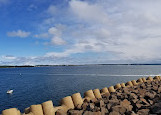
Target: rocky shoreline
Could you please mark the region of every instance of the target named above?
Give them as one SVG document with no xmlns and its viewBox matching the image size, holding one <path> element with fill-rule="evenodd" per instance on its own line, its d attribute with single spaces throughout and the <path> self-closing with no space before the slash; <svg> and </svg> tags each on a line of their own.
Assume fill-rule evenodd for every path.
<svg viewBox="0 0 161 115">
<path fill-rule="evenodd" d="M 98 99 L 93 99 L 89 101 L 85 99 L 82 105 L 82 106 L 75 107 L 75 109 L 72 109 L 68 110 L 67 114 L 70 115 L 150 115 L 161 115 L 161 81 L 156 80 L 154 81 L 149 81 L 142 83 L 139 84 L 135 86 L 130 86 L 122 88 L 116 90 L 116 92 L 102 94 L 102 98 Z M 62 113 L 58 111 L 57 114 L 58 114 Z"/>
<path fill-rule="evenodd" d="M 76 93 L 71 96 L 64 97 L 61 101 L 60 106 L 53 106 L 53 102 L 50 100 L 43 103 L 42 104 L 32 105 L 24 110 L 24 113 L 20 113 L 20 111 L 16 108 L 14 108 L 6 109 L 2 111 L 2 115 L 161 115 L 161 77 L 159 76 L 155 76 L 154 78 L 150 77 L 146 78 L 139 78 L 136 82 L 135 80 L 129 81 L 125 84 L 126 83 L 119 83 L 114 86 L 106 87 L 100 90 L 99 89 L 89 90 L 84 93 L 84 97 L 83 99 L 80 93 Z"/>
</svg>

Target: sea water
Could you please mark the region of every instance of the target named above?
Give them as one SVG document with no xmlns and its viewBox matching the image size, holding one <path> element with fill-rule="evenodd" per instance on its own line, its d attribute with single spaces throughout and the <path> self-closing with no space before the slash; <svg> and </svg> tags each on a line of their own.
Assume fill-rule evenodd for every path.
<svg viewBox="0 0 161 115">
<path fill-rule="evenodd" d="M 118 83 L 126 82 L 132 80 L 136 80 L 141 77 L 145 77 L 159 75 L 161 74 L 161 65 L 83 65 L 79 66 L 62 66 L 40 67 L 35 67 L 13 68 L 0 68 L 0 114 L 2 110 L 14 107 L 17 108 L 23 112 L 25 108 L 29 107 L 31 105 L 36 104 L 40 104 L 48 100 L 52 100 L 55 106 L 59 105 L 60 99 L 66 96 L 69 96 L 75 93 L 80 92 L 83 98 L 83 93 L 88 90 L 97 88 L 102 89 L 100 88 L 108 87 L 114 85 Z M 12 94 L 5 93 L 10 89 L 14 90 Z"/>
</svg>

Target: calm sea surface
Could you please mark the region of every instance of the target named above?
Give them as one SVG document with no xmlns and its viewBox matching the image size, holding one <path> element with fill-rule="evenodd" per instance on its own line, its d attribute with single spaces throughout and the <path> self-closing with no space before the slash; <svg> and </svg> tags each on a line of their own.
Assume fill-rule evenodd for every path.
<svg viewBox="0 0 161 115">
<path fill-rule="evenodd" d="M 59 105 L 59 100 L 64 97 L 79 92 L 83 95 L 84 92 L 90 89 L 109 87 L 109 86 L 114 85 L 118 83 L 126 82 L 130 80 L 136 80 L 141 77 L 146 77 L 150 75 L 152 76 L 157 75 L 161 75 L 161 65 L 89 65 L 85 66 L 64 66 L 44 67 L 22 68 L 0 68 L 0 113 L 4 109 L 15 107 L 19 109 L 23 112 L 24 108 L 28 107 L 34 104 L 39 104 L 48 100 L 53 100 L 54 105 Z M 12 95 L 5 94 L 8 89 L 13 89 L 14 91 Z"/>
</svg>

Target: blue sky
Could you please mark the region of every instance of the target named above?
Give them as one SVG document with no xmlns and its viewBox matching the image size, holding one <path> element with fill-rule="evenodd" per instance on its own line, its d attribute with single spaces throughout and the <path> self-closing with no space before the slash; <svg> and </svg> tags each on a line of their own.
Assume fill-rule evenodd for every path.
<svg viewBox="0 0 161 115">
<path fill-rule="evenodd" d="M 161 55 L 160 51 L 161 49 L 161 20 L 160 7 L 161 1 L 157 0 L 153 1 L 154 0 L 132 0 L 134 1 L 126 0 L 61 0 L 0 0 L 0 65 L 27 65 L 50 64 L 87 64 L 110 63 L 160 63 Z"/>
</svg>

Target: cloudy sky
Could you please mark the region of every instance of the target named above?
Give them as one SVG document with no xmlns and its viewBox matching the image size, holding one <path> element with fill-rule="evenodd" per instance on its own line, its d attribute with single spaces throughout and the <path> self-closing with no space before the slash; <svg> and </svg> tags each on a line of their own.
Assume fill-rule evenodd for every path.
<svg viewBox="0 0 161 115">
<path fill-rule="evenodd" d="M 80 64 L 125 63 L 161 63 L 161 13 L 160 0 L 88 0 L 0 0 L 0 65 L 26 65 L 49 64 Z"/>
</svg>

